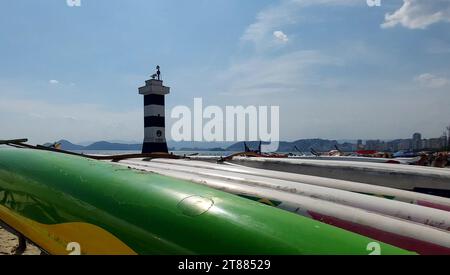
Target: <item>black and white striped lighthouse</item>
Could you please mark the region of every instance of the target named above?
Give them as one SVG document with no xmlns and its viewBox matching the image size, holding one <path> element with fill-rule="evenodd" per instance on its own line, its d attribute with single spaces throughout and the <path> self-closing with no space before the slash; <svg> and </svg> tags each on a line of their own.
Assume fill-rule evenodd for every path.
<svg viewBox="0 0 450 275">
<path fill-rule="evenodd" d="M 146 81 L 146 85 L 139 88 L 139 94 L 144 95 L 144 139 L 142 153 L 168 152 L 168 149 L 165 137 L 165 95 L 170 94 L 170 88 L 163 86 L 163 82 L 160 77 L 160 69 L 157 65 L 157 74 L 152 75 L 152 79 Z"/>
</svg>

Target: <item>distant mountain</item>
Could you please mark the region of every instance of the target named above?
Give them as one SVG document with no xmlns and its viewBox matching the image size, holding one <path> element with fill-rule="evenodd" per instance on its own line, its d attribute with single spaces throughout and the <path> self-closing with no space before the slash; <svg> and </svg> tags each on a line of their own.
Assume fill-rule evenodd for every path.
<svg viewBox="0 0 450 275">
<path fill-rule="evenodd" d="M 327 151 L 334 150 L 336 145 L 340 145 L 339 144 L 336 140 L 313 139 L 302 139 L 304 140 L 299 140 L 295 141 L 292 143 L 292 147 L 297 146 L 298 149 L 302 151 L 309 152 L 313 149 L 317 151 Z"/>
<path fill-rule="evenodd" d="M 299 140 L 292 142 L 281 141 L 279 144 L 278 152 L 297 152 L 296 147 L 302 152 L 309 153 L 313 149 L 317 151 L 329 151 L 335 149 L 335 145 L 339 146 L 341 150 L 345 151 L 349 148 L 348 144 L 343 145 L 334 140 L 312 139 L 302 139 L 304 140 Z M 244 151 L 244 142 L 238 142 L 226 148 L 227 151 Z M 246 142 L 247 146 L 252 150 L 257 150 L 259 145 L 259 141 L 249 141 L 251 142 Z M 263 144 L 267 144 L 265 141 Z"/>
<path fill-rule="evenodd" d="M 111 143 L 128 144 L 137 144 L 141 143 L 140 141 L 132 140 L 104 140 L 107 142 Z M 96 141 L 82 141 L 84 142 L 79 142 L 76 144 L 83 146 L 88 146 L 92 144 L 98 142 Z"/>
<path fill-rule="evenodd" d="M 221 148 L 200 148 L 194 147 L 196 148 L 181 148 L 178 150 L 171 150 L 174 151 L 214 151 L 218 152 L 221 151 L 225 151 L 225 149 Z"/>
<path fill-rule="evenodd" d="M 188 141 L 180 141 L 180 142 L 169 140 L 167 143 L 169 147 L 174 148 L 178 150 L 181 150 L 189 148 L 192 149 L 196 148 L 197 149 L 208 150 L 212 148 L 225 148 L 234 144 L 234 142 L 208 142 Z"/>
<path fill-rule="evenodd" d="M 289 142 L 281 141 L 279 144 L 279 150 L 277 151 L 284 152 L 289 152 L 294 150 L 293 145 Z M 226 151 L 236 151 L 241 152 L 245 150 L 244 142 L 242 141 L 234 144 L 226 148 Z M 247 141 L 249 142 L 245 142 L 250 149 L 251 150 L 258 150 L 259 145 L 260 141 Z M 261 144 L 268 144 L 268 142 L 264 142 Z"/>
<path fill-rule="evenodd" d="M 57 143 L 60 143 L 63 150 L 72 151 L 83 150 L 84 148 L 84 146 L 79 145 L 71 143 L 70 141 L 64 140 L 59 140 L 61 141 L 57 141 Z M 47 143 L 43 145 L 48 147 L 53 145 L 55 143 Z"/>
<path fill-rule="evenodd" d="M 118 150 L 123 151 L 121 150 L 130 151 L 138 151 L 142 150 L 142 144 L 130 144 L 112 143 L 104 141 L 99 141 L 101 142 L 96 142 L 88 146 L 84 147 L 84 150 Z"/>
<path fill-rule="evenodd" d="M 341 139 L 337 140 L 337 141 L 342 144 L 345 143 L 350 143 L 357 144 L 358 140 L 356 139 Z"/>
<path fill-rule="evenodd" d="M 348 152 L 355 150 L 355 144 L 349 143 L 348 142 L 340 143 L 336 140 L 314 139 L 303 139 L 291 142 L 280 141 L 278 152 L 297 152 L 296 147 L 302 152 L 309 153 L 313 149 L 319 152 L 326 152 L 335 149 L 336 145 L 340 150 Z M 168 141 L 169 151 L 233 151 L 240 152 L 245 150 L 244 146 L 244 142 L 238 142 L 234 143 L 226 142 L 221 143 L 217 142 L 178 142 Z M 66 140 L 60 140 L 61 146 L 63 150 L 74 151 L 142 151 L 142 144 L 134 144 L 116 143 L 104 141 L 95 142 L 87 146 L 78 145 Z M 247 146 L 252 150 L 257 150 L 259 145 L 259 141 L 248 141 Z M 53 143 L 47 143 L 46 146 L 51 146 Z M 267 144 L 265 141 L 263 144 Z"/>
<path fill-rule="evenodd" d="M 103 151 L 108 150 L 115 151 L 113 150 L 120 151 L 124 150 L 131 151 L 138 151 L 142 150 L 142 144 L 130 144 L 114 143 L 103 141 L 95 142 L 87 146 L 80 145 L 72 143 L 66 140 L 61 140 L 56 143 L 61 143 L 61 149 L 69 151 L 82 151 L 87 150 L 85 151 L 92 150 Z M 52 146 L 54 143 L 47 143 L 43 146 Z"/>
</svg>

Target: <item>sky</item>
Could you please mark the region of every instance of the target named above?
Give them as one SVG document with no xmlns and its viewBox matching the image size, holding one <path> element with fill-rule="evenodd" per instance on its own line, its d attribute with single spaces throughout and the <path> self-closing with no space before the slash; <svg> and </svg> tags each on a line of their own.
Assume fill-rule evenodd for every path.
<svg viewBox="0 0 450 275">
<path fill-rule="evenodd" d="M 366 0 L 193 0 L 189 1 L 173 0 L 81 0 L 81 7 L 71 7 L 63 0 L 2 0 L 0 8 L 0 139 L 28 137 L 34 144 L 65 139 L 78 143 L 97 140 L 143 141 L 143 100 L 137 90 L 154 72 L 154 66 L 160 65 L 165 85 L 172 87 L 166 99 L 168 117 L 172 108 L 179 105 L 193 106 L 194 97 L 201 97 L 205 105 L 280 106 L 280 139 L 291 141 L 304 138 L 350 139 L 383 139 L 408 138 L 418 130 L 425 137 L 439 137 L 450 122 L 450 0 L 380 0 L 380 6 L 369 6 Z M 175 120 L 167 118 L 169 129 Z"/>
</svg>

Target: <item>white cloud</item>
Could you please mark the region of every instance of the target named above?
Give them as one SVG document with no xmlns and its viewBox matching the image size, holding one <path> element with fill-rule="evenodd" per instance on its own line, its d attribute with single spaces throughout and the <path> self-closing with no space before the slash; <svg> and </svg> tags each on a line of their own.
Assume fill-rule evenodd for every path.
<svg viewBox="0 0 450 275">
<path fill-rule="evenodd" d="M 226 89 L 224 93 L 228 95 L 239 96 L 250 96 L 268 94 L 285 94 L 291 92 L 298 92 L 307 85 L 314 85 L 319 81 L 314 79 L 314 75 L 315 69 L 325 65 L 336 65 L 341 63 L 336 58 L 323 55 L 317 51 L 304 51 L 300 50 L 275 57 L 261 57 L 253 58 L 234 63 L 227 71 L 221 75 L 222 85 Z"/>
<path fill-rule="evenodd" d="M 433 24 L 440 22 L 450 22 L 450 0 L 403 0 L 404 2 L 402 6 L 398 10 L 391 14 L 386 14 L 385 21 L 381 26 L 384 28 L 388 28 L 400 25 L 410 29 L 424 29 Z"/>
<path fill-rule="evenodd" d="M 49 80 L 49 83 L 54 85 L 59 84 L 59 81 L 57 80 L 51 79 L 53 80 Z"/>
<path fill-rule="evenodd" d="M 298 22 L 300 15 L 300 9 L 304 7 L 315 5 L 348 5 L 361 4 L 363 0 L 281 0 L 278 5 L 273 5 L 263 10 L 257 14 L 255 22 L 249 25 L 240 39 L 246 42 L 251 42 L 257 45 L 264 41 L 273 34 L 273 32 L 282 27 L 288 25 Z"/>
<path fill-rule="evenodd" d="M 256 18 L 255 22 L 248 26 L 240 40 L 256 43 L 261 41 L 275 28 L 277 28 L 287 24 L 293 24 L 296 20 L 296 13 L 289 11 L 298 8 L 296 4 L 292 1 L 284 1 L 279 5 L 270 7 L 259 12 Z"/>
<path fill-rule="evenodd" d="M 425 73 L 415 77 L 415 80 L 423 86 L 430 88 L 441 88 L 449 85 L 450 84 L 450 80 L 446 78 L 437 76 L 429 73 Z"/>
<path fill-rule="evenodd" d="M 274 31 L 273 34 L 275 38 L 277 41 L 285 43 L 289 41 L 289 39 L 287 35 L 281 31 Z"/>
</svg>

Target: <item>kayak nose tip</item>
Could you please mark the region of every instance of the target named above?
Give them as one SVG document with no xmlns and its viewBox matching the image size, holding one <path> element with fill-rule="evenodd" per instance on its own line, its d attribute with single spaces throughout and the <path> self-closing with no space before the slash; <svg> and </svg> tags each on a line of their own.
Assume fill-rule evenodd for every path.
<svg viewBox="0 0 450 275">
<path fill-rule="evenodd" d="M 188 216 L 195 217 L 199 216 L 207 212 L 214 205 L 214 201 L 212 199 L 200 196 L 194 195 L 195 196 L 190 196 L 185 198 L 178 203 L 177 207 L 183 214 Z"/>
</svg>

